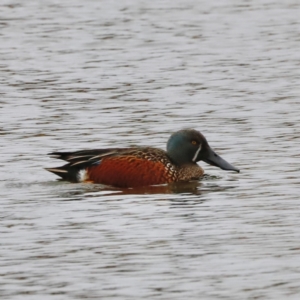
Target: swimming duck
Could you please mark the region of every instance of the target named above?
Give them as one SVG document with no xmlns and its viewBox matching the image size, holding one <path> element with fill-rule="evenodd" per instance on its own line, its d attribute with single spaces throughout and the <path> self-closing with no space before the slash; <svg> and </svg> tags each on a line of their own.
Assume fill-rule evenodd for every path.
<svg viewBox="0 0 300 300">
<path fill-rule="evenodd" d="M 58 152 L 48 153 L 52 157 L 69 162 L 61 167 L 45 169 L 59 176 L 64 180 L 72 182 L 92 182 L 124 188 L 153 185 L 164 184 L 183 181 L 188 181 L 201 178 L 205 171 L 196 163 L 201 160 L 211 165 L 216 166 L 224 170 L 231 170 L 239 173 L 239 170 L 230 164 L 214 152 L 210 147 L 205 137 L 200 132 L 193 129 L 184 129 L 176 132 L 172 134 L 167 143 L 167 151 L 151 147 L 113 148 L 104 149 L 86 150 L 71 152 Z"/>
</svg>

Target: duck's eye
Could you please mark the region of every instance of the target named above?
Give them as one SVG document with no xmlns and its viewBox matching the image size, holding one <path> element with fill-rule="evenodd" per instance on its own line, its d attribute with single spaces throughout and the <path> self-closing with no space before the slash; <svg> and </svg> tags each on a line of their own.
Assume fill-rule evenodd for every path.
<svg viewBox="0 0 300 300">
<path fill-rule="evenodd" d="M 198 143 L 194 140 L 193 139 L 191 143 L 194 145 L 196 145 Z"/>
</svg>

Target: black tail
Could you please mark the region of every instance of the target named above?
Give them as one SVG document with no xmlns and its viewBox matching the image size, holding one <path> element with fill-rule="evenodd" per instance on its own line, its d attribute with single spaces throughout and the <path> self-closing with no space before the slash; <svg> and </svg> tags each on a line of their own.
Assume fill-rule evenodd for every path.
<svg viewBox="0 0 300 300">
<path fill-rule="evenodd" d="M 123 149 L 112 148 L 108 149 L 85 150 L 73 152 L 58 152 L 48 153 L 51 157 L 67 161 L 68 164 L 55 168 L 46 168 L 46 170 L 51 172 L 59 176 L 64 180 L 75 182 L 79 182 L 84 179 L 80 178 L 80 171 L 93 166 L 97 165 L 101 162 L 102 158 L 114 155 L 120 152 L 128 150 L 125 148 Z"/>
<path fill-rule="evenodd" d="M 74 166 L 70 166 L 70 164 L 66 164 L 66 165 L 60 167 L 54 168 L 45 168 L 46 170 L 55 174 L 62 178 L 64 180 L 76 183 L 80 181 L 78 175 L 79 175 L 79 171 L 83 168 L 81 168 Z"/>
</svg>

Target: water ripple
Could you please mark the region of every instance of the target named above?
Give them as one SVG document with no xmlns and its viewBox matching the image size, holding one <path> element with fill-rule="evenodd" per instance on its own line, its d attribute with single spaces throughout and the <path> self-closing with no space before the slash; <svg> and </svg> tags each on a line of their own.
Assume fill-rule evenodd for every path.
<svg viewBox="0 0 300 300">
<path fill-rule="evenodd" d="M 205 1 L 117 2 L 105 1 L 39 2 L 31 0 L 18 3 L 7 0 L 1 6 L 4 15 L 0 23 L 1 117 L 0 121 L 1 149 L 1 199 L 0 296 L 4 299 L 228 299 L 298 299 L 300 294 L 299 283 L 300 265 L 297 259 L 300 253 L 299 240 L 299 131 L 297 126 L 300 122 L 299 104 L 299 1 L 209 2 Z M 170 133 L 183 128 L 196 128 L 204 133 L 212 147 L 226 159 L 241 169 L 241 174 L 232 174 L 201 163 L 208 175 L 199 182 L 122 190 L 101 185 L 67 183 L 58 181 L 43 169 L 52 163 L 45 153 L 57 150 L 77 150 L 91 148 L 147 145 L 164 148 Z"/>
</svg>

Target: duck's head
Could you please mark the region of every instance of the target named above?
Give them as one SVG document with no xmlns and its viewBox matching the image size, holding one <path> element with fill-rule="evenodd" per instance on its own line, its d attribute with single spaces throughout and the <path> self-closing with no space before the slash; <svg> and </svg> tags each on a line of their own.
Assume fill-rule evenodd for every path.
<svg viewBox="0 0 300 300">
<path fill-rule="evenodd" d="M 201 160 L 211 165 L 216 166 L 224 170 L 232 170 L 240 173 L 240 170 L 236 168 L 223 159 L 212 150 L 209 145 L 205 137 L 199 132 L 195 130 L 191 129 L 177 131 L 171 135 L 167 143 L 167 153 L 174 163 L 178 165 L 183 165 L 191 163 L 195 163 Z"/>
</svg>

